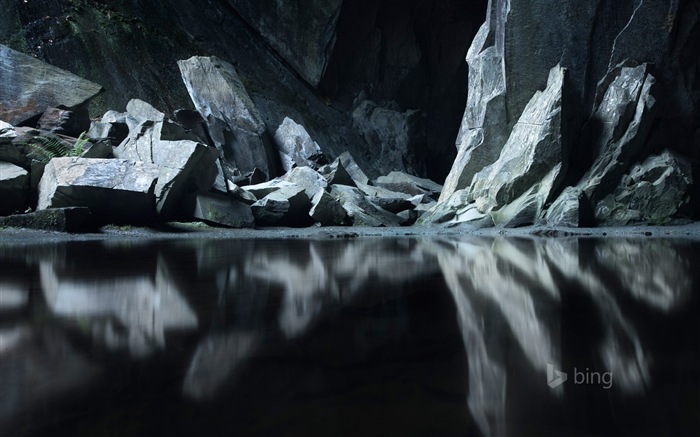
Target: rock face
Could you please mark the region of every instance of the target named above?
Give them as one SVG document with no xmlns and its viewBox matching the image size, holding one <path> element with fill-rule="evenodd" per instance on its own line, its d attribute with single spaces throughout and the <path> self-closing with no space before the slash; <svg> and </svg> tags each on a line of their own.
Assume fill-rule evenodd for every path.
<svg viewBox="0 0 700 437">
<path fill-rule="evenodd" d="M 317 86 L 325 70 L 336 39 L 335 28 L 340 12 L 342 0 L 294 0 L 282 2 L 275 0 L 227 0 L 247 22 L 258 30 L 263 38 L 312 86 Z"/>
<path fill-rule="evenodd" d="M 195 106 L 205 120 L 211 137 L 222 156 L 222 166 L 228 180 L 235 181 L 236 177 L 247 174 L 257 169 L 261 171 L 269 178 L 274 177 L 278 171 L 267 136 L 265 123 L 246 90 L 233 65 L 213 57 L 193 57 L 178 63 L 182 77 Z"/>
<path fill-rule="evenodd" d="M 552 3 L 546 0 L 524 1 L 490 1 L 486 21 L 478 33 L 467 55 L 469 67 L 469 96 L 457 142 L 458 154 L 440 197 L 441 206 L 428 216 L 453 223 L 458 215 L 475 220 L 482 220 L 470 205 L 473 201 L 477 212 L 490 215 L 496 225 L 513 226 L 543 221 L 552 224 L 573 225 L 592 224 L 593 209 L 605 198 L 609 207 L 614 192 L 634 163 L 643 161 L 651 151 L 668 148 L 668 137 L 676 138 L 672 149 L 695 157 L 700 150 L 693 143 L 699 126 L 698 117 L 700 84 L 695 78 L 684 84 L 675 78 L 689 65 L 698 66 L 697 47 L 691 48 L 682 41 L 697 37 L 700 18 L 696 5 L 682 1 L 665 4 L 647 1 L 595 2 L 583 4 L 574 2 Z M 546 114 L 552 108 L 544 102 L 535 103 L 532 96 L 547 76 L 546 70 L 556 64 L 567 71 L 557 91 L 564 110 L 551 119 Z M 532 149 L 527 146 L 531 141 L 522 137 L 527 130 L 542 137 L 538 148 Z M 676 206 L 681 202 L 675 191 L 668 191 Z M 676 207 L 664 209 L 671 215 L 683 212 Z M 676 59 L 684 59 L 686 67 L 680 67 Z M 552 76 L 550 72 L 547 89 L 551 88 Z M 534 149 L 543 156 L 530 155 Z M 653 221 L 669 221 L 670 216 Z"/>
<path fill-rule="evenodd" d="M 13 125 L 19 125 L 41 115 L 47 108 L 61 106 L 68 108 L 73 108 L 82 105 L 101 91 L 101 86 L 81 78 L 69 72 L 45 63 L 31 56 L 15 51 L 4 45 L 0 45 L 0 119 Z"/>
<path fill-rule="evenodd" d="M 155 199 L 154 190 L 159 174 L 159 168 L 153 164 L 122 159 L 96 159 L 63 157 L 52 159 L 46 167 L 39 186 L 39 194 L 38 209 L 79 206 L 88 207 L 90 211 L 104 219 L 109 219 L 114 222 L 145 223 L 153 221 L 155 210 Z"/>
</svg>

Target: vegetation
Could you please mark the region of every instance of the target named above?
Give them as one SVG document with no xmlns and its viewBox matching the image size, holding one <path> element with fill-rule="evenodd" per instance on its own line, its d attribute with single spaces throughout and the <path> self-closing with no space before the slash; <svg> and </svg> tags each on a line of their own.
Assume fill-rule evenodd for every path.
<svg viewBox="0 0 700 437">
<path fill-rule="evenodd" d="M 52 158 L 59 157 L 76 157 L 81 155 L 84 151 L 86 146 L 90 139 L 87 132 L 82 132 L 72 147 L 68 146 L 64 141 L 56 137 L 40 136 L 35 137 L 31 142 L 24 143 L 22 144 L 30 149 L 30 157 L 42 163 L 48 163 Z"/>
</svg>

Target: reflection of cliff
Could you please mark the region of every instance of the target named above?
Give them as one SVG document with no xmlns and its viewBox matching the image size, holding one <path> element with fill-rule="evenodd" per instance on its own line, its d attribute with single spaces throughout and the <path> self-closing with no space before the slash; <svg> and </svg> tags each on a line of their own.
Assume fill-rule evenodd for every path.
<svg viewBox="0 0 700 437">
<path fill-rule="evenodd" d="M 661 360 L 648 326 L 642 326 L 639 311 L 664 317 L 678 312 L 692 299 L 694 248 L 669 240 L 494 238 L 464 236 L 455 238 L 393 239 L 360 239 L 348 241 L 214 241 L 182 240 L 133 246 L 95 243 L 81 251 L 76 245 L 9 248 L 0 245 L 0 264 L 13 267 L 0 271 L 0 298 L 13 301 L 0 312 L 11 314 L 23 328 L 0 330 L 1 425 L 39 406 L 39 399 L 27 391 L 35 382 L 45 388 L 47 395 L 59 397 L 89 382 L 83 371 L 98 365 L 71 339 L 88 337 L 92 343 L 106 346 L 106 354 L 127 350 L 136 363 L 170 349 L 173 344 L 186 345 L 178 354 L 178 390 L 192 401 L 213 401 L 239 387 L 253 370 L 255 359 L 310 337 L 323 339 L 303 352 L 311 358 L 350 366 L 353 353 L 365 359 L 410 332 L 415 307 L 399 306 L 403 312 L 388 313 L 351 325 L 339 315 L 347 309 L 363 312 L 395 302 L 405 303 L 417 283 L 428 283 L 435 294 L 449 290 L 468 361 L 467 409 L 484 435 L 511 433 L 512 402 L 520 388 L 556 402 L 569 402 L 575 394 L 571 382 L 551 390 L 545 385 L 547 364 L 567 372 L 567 367 L 592 365 L 598 370 L 612 372 L 614 391 L 630 396 L 642 396 L 655 385 L 652 363 Z M 46 306 L 50 318 L 35 328 L 32 314 Z M 317 333 L 329 327 L 329 321 L 347 324 L 334 333 Z M 174 343 L 168 339 L 179 332 L 193 341 Z M 538 375 L 535 382 L 523 381 L 523 375 Z"/>
</svg>

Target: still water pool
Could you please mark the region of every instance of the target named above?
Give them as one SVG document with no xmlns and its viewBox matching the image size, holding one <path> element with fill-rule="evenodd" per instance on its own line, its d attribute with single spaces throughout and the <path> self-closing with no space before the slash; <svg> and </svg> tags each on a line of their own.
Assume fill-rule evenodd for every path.
<svg viewBox="0 0 700 437">
<path fill-rule="evenodd" d="M 201 239 L 90 241 L 43 244 L 0 244 L 0 434 L 65 436 L 388 435 L 700 435 L 700 243 L 673 239 L 453 237 L 360 238 L 349 240 L 243 240 Z"/>
</svg>

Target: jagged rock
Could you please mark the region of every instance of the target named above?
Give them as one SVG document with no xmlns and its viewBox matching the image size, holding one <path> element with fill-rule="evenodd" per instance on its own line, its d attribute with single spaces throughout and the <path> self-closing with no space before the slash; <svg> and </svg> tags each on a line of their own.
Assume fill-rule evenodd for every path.
<svg viewBox="0 0 700 437">
<path fill-rule="evenodd" d="M 312 1 L 291 0 L 282 4 L 272 0 L 228 0 L 236 10 L 310 85 L 317 86 L 323 75 L 335 43 L 335 29 L 340 13 L 342 0 L 330 0 Z"/>
<path fill-rule="evenodd" d="M 47 131 L 76 138 L 84 132 L 88 131 L 91 124 L 87 108 L 81 107 L 73 110 L 69 110 L 63 107 L 57 108 L 48 108 L 41 116 L 37 124 L 37 128 Z"/>
<path fill-rule="evenodd" d="M 142 223 L 151 221 L 154 217 L 155 209 L 154 189 L 159 175 L 159 169 L 155 164 L 121 159 L 93 159 L 64 157 L 53 159 L 47 164 L 39 186 L 38 210 L 50 208 L 79 206 L 88 207 L 92 213 L 115 222 Z"/>
<path fill-rule="evenodd" d="M 319 145 L 313 141 L 303 126 L 299 125 L 286 116 L 284 120 L 273 136 L 278 149 L 283 171 L 288 173 L 294 166 L 307 166 L 316 169 L 325 159 Z"/>
<path fill-rule="evenodd" d="M 265 123 L 247 92 L 233 65 L 213 57 L 194 57 L 178 62 L 182 77 L 195 107 L 205 120 L 212 140 L 221 152 L 223 169 L 227 179 L 235 183 L 235 177 L 251 172 L 256 168 L 270 178 L 276 174 L 271 146 L 267 138 Z"/>
<path fill-rule="evenodd" d="M 662 154 L 648 157 L 643 163 L 635 165 L 628 174 L 624 176 L 613 193 L 607 196 L 597 203 L 594 211 L 598 224 L 605 226 L 621 226 L 639 223 L 646 223 L 658 225 L 665 224 L 669 222 L 678 215 L 689 202 L 689 189 L 693 182 L 691 165 L 684 159 L 665 150 Z"/>
<path fill-rule="evenodd" d="M 304 188 L 294 184 L 287 183 L 277 190 L 272 192 L 256 202 L 251 206 L 256 224 L 267 226 L 308 226 L 311 222 L 309 211 L 311 206 L 309 197 L 306 194 Z"/>
<path fill-rule="evenodd" d="M 431 180 L 422 178 L 397 171 L 393 171 L 387 175 L 381 176 L 375 180 L 375 185 L 394 191 L 404 193 L 412 196 L 425 194 L 435 199 L 439 196 L 443 187 Z"/>
<path fill-rule="evenodd" d="M 367 199 L 375 205 L 392 213 L 396 214 L 402 211 L 415 208 L 414 204 L 410 200 L 411 196 L 409 194 L 392 191 L 385 188 L 358 183 L 357 187 L 365 194 Z"/>
<path fill-rule="evenodd" d="M 341 162 L 340 158 L 336 158 L 332 163 L 319 168 L 318 172 L 326 179 L 329 185 L 335 185 L 333 184 L 354 186 L 357 185 Z"/>
<path fill-rule="evenodd" d="M 265 182 L 253 185 L 244 186 L 244 189 L 256 197 L 256 199 L 261 199 L 271 193 L 279 190 L 285 187 L 291 186 L 295 185 L 281 178 L 275 178 L 275 179 Z"/>
<path fill-rule="evenodd" d="M 47 108 L 61 106 L 71 109 L 81 106 L 101 91 L 101 86 L 81 78 L 69 72 L 45 63 L 31 56 L 16 51 L 0 44 L 0 119 L 14 125 L 19 125 L 41 115 Z"/>
<path fill-rule="evenodd" d="M 314 220 L 324 226 L 342 225 L 344 222 L 347 215 L 345 210 L 336 199 L 331 196 L 328 192 L 321 188 L 316 193 L 311 200 L 311 207 L 309 214 Z"/>
<path fill-rule="evenodd" d="M 346 151 L 337 158 L 342 166 L 354 182 L 359 182 L 365 184 L 370 184 L 369 179 L 362 169 L 359 166 L 350 153 Z"/>
<path fill-rule="evenodd" d="M 618 69 L 612 74 L 614 78 L 608 87 L 596 111 L 586 127 L 585 131 L 596 160 L 577 185 L 594 204 L 611 192 L 632 163 L 641 159 L 646 153 L 645 147 L 649 131 L 656 112 L 655 99 L 652 95 L 655 79 L 648 71 L 649 67 L 645 63 L 635 68 L 625 67 Z"/>
<path fill-rule="evenodd" d="M 385 166 L 403 171 L 420 174 L 425 172 L 424 164 L 425 146 L 425 119 L 419 110 L 409 110 L 403 113 L 395 109 L 381 107 L 374 102 L 366 100 L 358 104 L 352 113 L 353 125 L 360 135 L 370 147 L 376 150 L 380 150 L 380 159 Z"/>
<path fill-rule="evenodd" d="M 113 123 L 100 121 L 102 122 L 93 122 L 88 132 L 91 139 L 99 141 L 102 140 L 107 140 L 112 146 L 116 147 L 128 136 L 129 132 L 126 123 Z"/>
<path fill-rule="evenodd" d="M 450 172 L 446 179 L 439 200 L 444 202 L 457 190 L 469 187 L 473 178 L 480 170 L 496 161 L 512 127 L 508 122 L 506 107 L 506 86 L 503 65 L 503 57 L 494 45 L 493 34 L 496 30 L 492 28 L 495 22 L 492 14 L 481 27 L 470 47 L 466 58 L 469 68 L 468 89 L 468 98 L 459 133 L 456 141 L 458 152 Z M 494 13 L 493 7 L 490 13 Z"/>
<path fill-rule="evenodd" d="M 304 188 L 305 192 L 309 198 L 313 198 L 316 193 L 319 189 L 325 189 L 329 183 L 320 174 L 309 167 L 296 167 L 284 176 L 283 175 L 282 180 L 289 182 Z"/>
<path fill-rule="evenodd" d="M 113 156 L 113 149 L 111 143 L 106 140 L 99 140 L 95 142 L 87 142 L 84 147 L 84 151 L 80 155 L 80 157 L 87 158 L 109 158 Z"/>
<path fill-rule="evenodd" d="M 64 232 L 79 232 L 84 230 L 90 214 L 88 208 L 82 207 L 71 207 L 67 208 L 55 208 L 33 212 L 26 214 L 18 214 L 0 218 L 0 226 L 4 226 Z"/>
<path fill-rule="evenodd" d="M 428 225 L 437 224 L 451 226 L 467 224 L 475 228 L 491 227 L 495 225 L 490 215 L 479 211 L 475 203 L 470 203 L 470 193 L 468 189 L 462 189 L 456 191 L 445 200 L 436 203 L 426 210 L 423 213 L 417 220 L 417 225 Z M 423 209 L 416 208 L 420 211 Z"/>
<path fill-rule="evenodd" d="M 27 171 L 22 168 L 10 163 L 0 161 L 0 200 L 0 215 L 7 215 L 16 212 L 24 212 L 28 205 L 29 187 L 29 175 Z"/>
<path fill-rule="evenodd" d="M 235 184 L 228 182 L 228 192 L 230 196 L 234 199 L 249 205 L 251 205 L 258 200 L 255 195 L 248 191 L 242 188 Z"/>
<path fill-rule="evenodd" d="M 583 194 L 580 189 L 573 187 L 566 187 L 555 201 L 549 207 L 545 213 L 544 218 L 544 223 L 548 225 L 557 226 L 579 227 L 582 223 L 583 217 L 582 205 L 583 199 Z"/>
<path fill-rule="evenodd" d="M 358 226 L 370 226 L 374 227 L 387 226 L 399 226 L 403 223 L 399 217 L 369 202 L 363 192 L 355 187 L 340 185 L 333 185 L 330 193 L 342 206 L 345 210 L 353 225 Z"/>
<path fill-rule="evenodd" d="M 252 228 L 255 223 L 251 207 L 247 204 L 223 194 L 198 192 L 186 197 L 183 203 L 183 207 L 181 211 L 183 215 L 217 225 L 221 225 L 234 228 Z"/>
<path fill-rule="evenodd" d="M 149 121 L 154 123 L 165 121 L 165 114 L 158 110 L 150 104 L 140 99 L 132 99 L 126 104 L 125 122 L 128 126 L 130 131 L 134 131 L 137 127 L 137 126 L 145 121 Z"/>
</svg>

